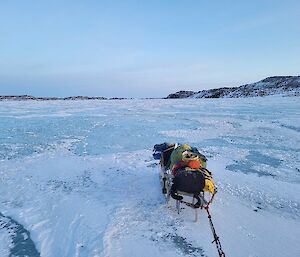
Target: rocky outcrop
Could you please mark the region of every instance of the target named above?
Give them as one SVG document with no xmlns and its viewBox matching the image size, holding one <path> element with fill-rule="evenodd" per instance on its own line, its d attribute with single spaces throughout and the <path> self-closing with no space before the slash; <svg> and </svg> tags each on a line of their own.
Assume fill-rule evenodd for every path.
<svg viewBox="0 0 300 257">
<path fill-rule="evenodd" d="M 12 95 L 10 96 L 0 96 L 0 101 L 7 100 L 13 100 L 17 101 L 32 100 L 40 101 L 57 100 L 107 100 L 107 98 L 103 97 L 97 97 L 79 96 L 61 97 L 36 97 L 28 95 Z"/>
<path fill-rule="evenodd" d="M 269 77 L 258 82 L 250 84 L 243 85 L 238 87 L 226 87 L 195 92 L 191 91 L 180 91 L 170 95 L 165 98 L 229 98 L 250 97 L 254 97 L 272 95 L 300 96 L 300 76 L 276 76 L 272 77 Z"/>
<path fill-rule="evenodd" d="M 180 98 L 187 98 L 195 94 L 195 92 L 191 91 L 180 91 L 173 94 L 170 94 L 167 98 L 177 99 Z"/>
<path fill-rule="evenodd" d="M 122 100 L 131 99 L 133 98 L 114 97 L 110 98 L 102 97 L 98 97 L 80 96 L 60 97 L 36 97 L 28 95 L 9 95 L 1 96 L 0 94 L 0 101 L 6 101 L 4 100 L 11 101 L 22 101 L 31 100 L 40 101 L 59 100 Z"/>
</svg>

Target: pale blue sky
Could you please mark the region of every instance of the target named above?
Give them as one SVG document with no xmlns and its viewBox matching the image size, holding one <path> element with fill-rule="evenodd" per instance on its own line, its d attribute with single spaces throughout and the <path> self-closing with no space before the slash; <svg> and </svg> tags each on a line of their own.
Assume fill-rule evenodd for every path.
<svg viewBox="0 0 300 257">
<path fill-rule="evenodd" d="M 268 76 L 279 75 L 300 75 L 300 1 L 283 0 L 221 1 L 188 0 L 114 1 L 89 0 L 83 1 L 60 1 L 2 0 L 0 4 L 0 95 L 17 94 L 29 94 L 37 96 L 63 96 L 76 95 L 138 97 L 160 97 L 182 89 L 195 91 L 223 86 L 236 86 L 257 81 Z"/>
</svg>

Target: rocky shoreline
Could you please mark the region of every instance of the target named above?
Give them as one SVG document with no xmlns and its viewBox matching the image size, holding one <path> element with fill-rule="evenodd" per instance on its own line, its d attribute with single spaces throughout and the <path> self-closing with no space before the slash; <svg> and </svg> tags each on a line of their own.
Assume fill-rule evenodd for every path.
<svg viewBox="0 0 300 257">
<path fill-rule="evenodd" d="M 6 101 L 4 100 L 11 101 L 25 101 L 30 100 L 41 101 L 60 100 L 122 100 L 127 98 L 123 98 L 113 97 L 114 98 L 98 97 L 80 96 L 61 97 L 36 97 L 29 95 L 7 95 L 5 96 L 0 96 L 0 101 Z"/>
<path fill-rule="evenodd" d="M 165 99 L 191 98 L 234 98 L 255 97 L 273 95 L 298 96 L 300 96 L 300 76 L 276 76 L 272 77 L 269 77 L 255 83 L 243 85 L 238 87 L 227 87 L 219 88 L 215 89 L 203 90 L 197 92 L 191 91 L 179 91 L 175 93 L 168 95 Z"/>
<path fill-rule="evenodd" d="M 225 87 L 213 89 L 205 90 L 198 91 L 198 92 L 182 90 L 175 93 L 170 94 L 166 97 L 162 98 L 141 98 L 144 99 L 173 99 L 196 98 L 234 98 L 257 97 L 272 95 L 295 96 L 300 96 L 300 76 L 276 76 L 272 77 L 269 77 L 257 82 L 251 84 L 247 84 L 237 87 Z M 95 96 L 96 97 L 84 96 L 54 97 L 36 97 L 29 95 L 7 95 L 1 96 L 0 94 L 0 101 L 22 101 L 33 100 L 38 101 L 61 100 L 115 100 L 134 99 L 130 98 L 114 97 L 110 98 Z"/>
</svg>

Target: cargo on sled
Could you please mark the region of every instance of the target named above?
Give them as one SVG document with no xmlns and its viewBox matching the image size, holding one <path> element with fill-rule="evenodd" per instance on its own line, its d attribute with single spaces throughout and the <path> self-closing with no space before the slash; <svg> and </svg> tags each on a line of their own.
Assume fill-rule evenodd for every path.
<svg viewBox="0 0 300 257">
<path fill-rule="evenodd" d="M 180 210 L 180 203 L 184 204 L 191 208 L 195 209 L 195 221 L 197 221 L 198 215 L 197 209 L 204 208 L 210 205 L 216 193 L 216 188 L 212 178 L 212 174 L 206 167 L 206 157 L 198 151 L 198 149 L 185 144 L 181 145 L 177 144 L 164 143 L 155 145 L 154 148 L 153 157 L 160 160 L 160 165 L 161 169 L 160 173 L 160 177 L 162 188 L 162 192 L 165 196 L 168 203 L 171 197 L 176 200 L 176 207 L 179 214 Z"/>
<path fill-rule="evenodd" d="M 199 152 L 197 148 L 190 146 L 186 144 L 182 145 L 176 144 L 164 143 L 155 145 L 153 155 L 155 159 L 160 160 L 160 177 L 162 188 L 162 192 L 165 196 L 168 203 L 171 197 L 176 200 L 176 207 L 179 214 L 180 210 L 180 204 L 182 203 L 195 210 L 195 222 L 198 218 L 198 208 L 204 209 L 207 213 L 211 230 L 214 238 L 213 244 L 215 242 L 219 257 L 225 257 L 220 240 L 216 232 L 209 209 L 210 204 L 211 204 L 216 193 L 216 189 L 211 172 L 207 169 L 206 164 L 207 158 Z"/>
</svg>

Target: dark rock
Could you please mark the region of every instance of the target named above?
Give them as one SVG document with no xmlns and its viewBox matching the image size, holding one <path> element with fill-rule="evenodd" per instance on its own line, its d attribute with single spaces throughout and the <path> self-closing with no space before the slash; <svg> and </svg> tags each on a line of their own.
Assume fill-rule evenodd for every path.
<svg viewBox="0 0 300 257">
<path fill-rule="evenodd" d="M 193 95 L 194 94 L 196 93 L 192 91 L 179 91 L 173 94 L 168 95 L 166 98 L 167 99 L 176 99 L 183 98 L 187 98 Z"/>
<path fill-rule="evenodd" d="M 36 97 L 28 95 L 19 95 L 13 96 L 0 96 L 0 101 L 6 101 L 4 100 L 11 101 L 18 101 L 31 100 L 40 101 L 59 100 L 107 100 L 107 98 L 103 97 L 97 97 L 79 96 L 61 97 Z"/>
</svg>

